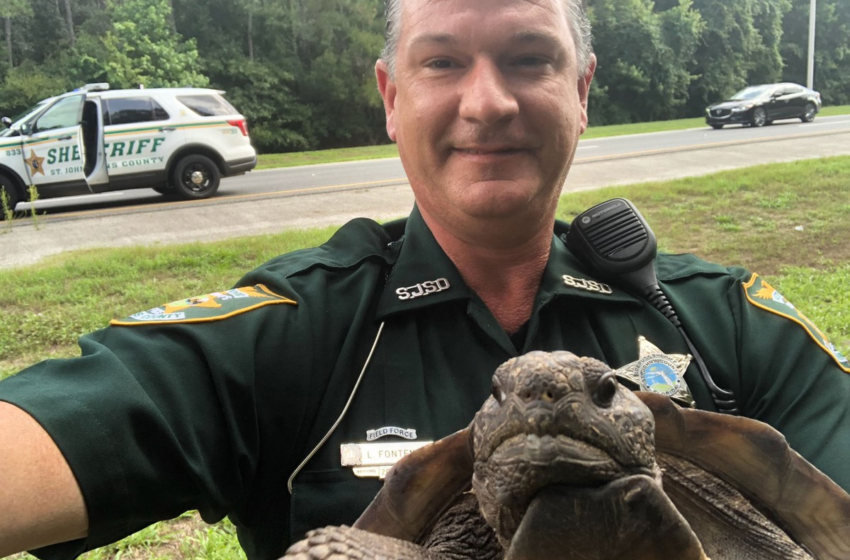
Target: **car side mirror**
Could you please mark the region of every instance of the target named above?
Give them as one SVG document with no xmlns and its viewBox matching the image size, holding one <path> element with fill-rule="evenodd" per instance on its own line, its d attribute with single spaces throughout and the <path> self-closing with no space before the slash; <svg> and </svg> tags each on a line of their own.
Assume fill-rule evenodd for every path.
<svg viewBox="0 0 850 560">
<path fill-rule="evenodd" d="M 4 125 L 8 128 L 10 128 L 12 123 L 11 119 L 8 117 L 4 116 L 0 121 Z"/>
</svg>

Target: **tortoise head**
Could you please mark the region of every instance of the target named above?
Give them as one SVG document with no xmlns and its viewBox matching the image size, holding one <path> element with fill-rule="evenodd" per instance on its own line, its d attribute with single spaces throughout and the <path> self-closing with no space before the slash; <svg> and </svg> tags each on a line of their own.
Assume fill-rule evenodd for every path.
<svg viewBox="0 0 850 560">
<path fill-rule="evenodd" d="M 568 352 L 532 352 L 508 361 L 497 369 L 493 377 L 493 392 L 473 420 L 471 437 L 475 455 L 473 485 L 484 516 L 505 546 L 510 542 L 529 504 L 539 490 L 552 485 L 599 487 L 625 476 L 644 474 L 660 480 L 660 474 L 655 462 L 654 419 L 648 408 L 628 390 L 619 386 L 613 373 L 605 364 L 590 358 L 580 358 Z"/>
</svg>

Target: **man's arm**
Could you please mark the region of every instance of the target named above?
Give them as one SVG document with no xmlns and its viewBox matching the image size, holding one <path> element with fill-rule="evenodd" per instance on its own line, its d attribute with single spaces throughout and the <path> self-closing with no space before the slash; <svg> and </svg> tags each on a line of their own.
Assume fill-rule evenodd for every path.
<svg viewBox="0 0 850 560">
<path fill-rule="evenodd" d="M 0 557 L 56 543 L 85 537 L 88 529 L 88 519 L 82 494 L 74 476 L 59 449 L 45 430 L 28 414 L 19 408 L 0 401 L 0 513 Z"/>
</svg>

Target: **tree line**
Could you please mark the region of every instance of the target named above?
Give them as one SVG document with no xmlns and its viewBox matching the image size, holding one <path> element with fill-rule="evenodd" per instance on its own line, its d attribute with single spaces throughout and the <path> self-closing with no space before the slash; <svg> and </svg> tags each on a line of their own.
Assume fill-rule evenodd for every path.
<svg viewBox="0 0 850 560">
<path fill-rule="evenodd" d="M 114 88 L 197 86 L 219 88 L 250 121 L 253 143 L 264 153 L 385 143 L 383 111 L 373 78 L 373 66 L 383 44 L 383 0 L 0 0 L 0 11 L 5 39 L 0 47 L 0 112 L 10 117 L 48 96 L 62 93 L 86 83 L 107 82 Z M 806 84 L 809 0 L 587 0 L 589 16 L 594 26 L 594 47 L 599 65 L 590 100 L 590 125 L 636 122 L 700 116 L 707 105 L 749 84 L 788 81 Z M 826 104 L 850 104 L 850 3 L 846 0 L 818 0 L 815 84 Z"/>
</svg>

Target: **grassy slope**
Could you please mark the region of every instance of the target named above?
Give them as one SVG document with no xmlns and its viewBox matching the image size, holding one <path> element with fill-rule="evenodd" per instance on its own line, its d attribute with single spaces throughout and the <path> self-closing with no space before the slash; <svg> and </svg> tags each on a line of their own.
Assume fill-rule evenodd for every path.
<svg viewBox="0 0 850 560">
<path fill-rule="evenodd" d="M 567 195 L 561 201 L 559 217 L 568 219 L 596 202 L 621 195 L 635 202 L 652 226 L 665 250 L 676 252 L 694 252 L 714 261 L 745 266 L 761 273 L 826 331 L 843 351 L 850 349 L 850 300 L 846 287 L 850 282 L 850 221 L 845 220 L 850 204 L 845 178 L 850 176 L 850 157 L 765 166 L 676 181 L 605 189 Z M 36 266 L 0 272 L 0 378 L 39 357 L 75 355 L 75 337 L 118 317 L 165 302 L 226 287 L 238 279 L 242 272 L 281 252 L 321 243 L 333 230 L 325 229 L 178 247 L 97 250 L 61 255 Z M 86 560 L 118 559 L 242 558 L 231 525 L 225 522 L 209 528 L 192 514 L 156 525 L 115 545 L 85 555 Z"/>
</svg>

